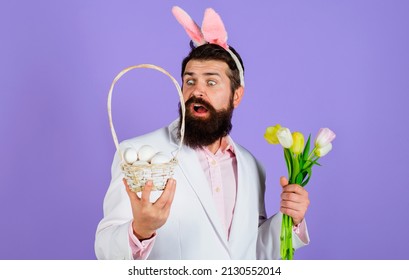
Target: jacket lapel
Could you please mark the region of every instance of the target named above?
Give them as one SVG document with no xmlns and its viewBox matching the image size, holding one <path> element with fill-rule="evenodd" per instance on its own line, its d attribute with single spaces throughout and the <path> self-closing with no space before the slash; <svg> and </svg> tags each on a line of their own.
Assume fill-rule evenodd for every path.
<svg viewBox="0 0 409 280">
<path fill-rule="evenodd" d="M 249 226 L 246 221 L 248 221 L 248 208 L 249 198 L 251 194 L 249 194 L 251 187 L 247 182 L 247 179 L 255 175 L 253 174 L 248 174 L 248 173 L 245 167 L 245 160 L 243 157 L 243 155 L 238 148 L 233 142 L 237 163 L 237 169 L 238 177 L 237 188 L 236 201 L 233 218 L 230 231 L 229 242 L 229 250 L 232 256 L 237 256 L 236 252 L 243 250 L 243 235 L 250 235 Z"/>
<path fill-rule="evenodd" d="M 228 249 L 228 244 L 225 232 L 216 209 L 208 182 L 200 164 L 199 160 L 194 150 L 188 147 L 183 145 L 177 156 L 178 161 L 178 165 L 189 184 L 195 193 L 208 217 L 209 221 L 217 233 L 227 251 Z M 177 125 L 175 129 L 170 127 L 171 139 L 176 140 Z M 173 151 L 174 156 L 178 151 Z"/>
</svg>

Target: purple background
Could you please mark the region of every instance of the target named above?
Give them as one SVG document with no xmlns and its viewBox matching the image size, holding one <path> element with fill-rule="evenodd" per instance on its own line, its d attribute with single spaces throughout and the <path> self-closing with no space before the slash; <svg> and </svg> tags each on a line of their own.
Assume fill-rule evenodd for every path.
<svg viewBox="0 0 409 280">
<path fill-rule="evenodd" d="M 307 215 L 311 245 L 296 252 L 296 259 L 408 259 L 408 240 L 409 186 L 406 180 L 409 153 L 408 114 L 409 72 L 409 1 L 325 1 L 49 1 L 3 1 L 0 10 L 0 79 L 1 91 L 0 114 L 0 225 L 0 259 L 95 259 L 93 245 L 96 227 L 102 216 L 102 202 L 110 180 L 110 166 L 115 149 L 108 125 L 106 102 L 109 86 L 116 74 L 125 67 L 142 63 L 154 63 L 168 70 L 179 80 L 180 62 L 189 50 L 187 37 L 170 12 L 172 5 L 181 5 L 200 25 L 205 7 L 214 7 L 222 17 L 229 33 L 229 43 L 237 49 L 244 59 L 246 71 L 246 90 L 244 99 L 234 116 L 233 138 L 252 152 L 265 165 L 268 176 L 267 205 L 270 214 L 277 212 L 280 190 L 278 178 L 286 173 L 281 147 L 268 145 L 263 138 L 265 127 L 278 123 L 298 131 L 315 135 L 320 127 L 329 127 L 337 133 L 333 151 L 320 161 L 324 166 L 315 168 L 313 177 L 307 187 L 310 194 L 311 205 Z M 120 140 L 145 133 L 168 124 L 176 118 L 178 97 L 170 80 L 158 72 L 146 70 L 135 70 L 124 77 L 117 86 L 113 98 L 114 121 Z"/>
</svg>

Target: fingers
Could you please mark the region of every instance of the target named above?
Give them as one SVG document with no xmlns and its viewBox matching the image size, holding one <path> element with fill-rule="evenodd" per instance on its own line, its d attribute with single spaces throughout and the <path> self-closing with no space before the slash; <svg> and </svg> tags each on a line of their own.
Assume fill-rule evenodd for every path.
<svg viewBox="0 0 409 280">
<path fill-rule="evenodd" d="M 299 211 L 293 209 L 281 207 L 280 210 L 280 212 L 289 216 L 292 218 L 294 226 L 295 225 L 299 225 L 297 224 L 301 223 L 304 218 L 305 214 L 305 212 Z"/>
<path fill-rule="evenodd" d="M 137 194 L 130 189 L 127 180 L 123 179 L 124 184 L 128 195 L 133 202 L 137 203 L 141 203 L 146 206 L 149 205 L 154 205 L 155 207 L 160 209 L 165 208 L 170 208 L 174 198 L 176 187 L 176 179 L 168 179 L 165 189 L 159 198 L 155 203 L 150 203 L 150 197 L 153 187 L 153 181 L 147 181 L 144 187 L 140 199 Z"/>
<path fill-rule="evenodd" d="M 291 209 L 297 211 L 303 211 L 305 210 L 308 203 L 306 203 L 302 201 L 299 202 L 293 201 L 282 200 L 280 203 L 280 205 L 282 208 L 286 208 Z"/>
<path fill-rule="evenodd" d="M 125 178 L 123 178 L 123 182 L 125 186 L 126 191 L 130 199 L 136 201 L 134 200 L 139 201 L 139 198 L 136 193 L 131 190 Z"/>
<path fill-rule="evenodd" d="M 280 211 L 285 214 L 293 218 L 294 224 L 296 225 L 302 221 L 305 215 L 307 210 L 310 203 L 308 196 L 308 192 L 304 188 L 300 186 L 295 184 L 291 184 L 283 187 L 283 190 L 281 194 Z"/>
<path fill-rule="evenodd" d="M 280 178 L 280 185 L 283 187 L 287 185 L 288 185 L 288 181 L 286 177 L 282 176 Z"/>
<path fill-rule="evenodd" d="M 304 219 L 308 206 L 303 204 L 298 204 L 290 202 L 284 202 L 280 208 L 280 212 L 289 216 L 292 217 L 295 226 L 296 225 L 298 224 Z M 285 207 L 288 206 L 290 207 Z"/>
<path fill-rule="evenodd" d="M 128 189 L 129 187 L 129 186 L 125 178 L 122 179 L 122 180 L 124 184 Z"/>
<path fill-rule="evenodd" d="M 153 186 L 153 182 L 149 180 L 150 181 L 147 181 L 143 189 L 141 197 L 141 201 L 143 204 L 147 204 L 150 203 L 150 196 Z"/>
<path fill-rule="evenodd" d="M 173 179 L 167 181 L 166 189 L 162 193 L 157 201 L 153 203 L 151 201 L 151 193 L 154 187 L 152 180 L 147 181 L 140 195 L 129 189 L 129 185 L 124 181 L 125 186 L 131 202 L 133 221 L 132 225 L 134 232 L 138 239 L 143 239 L 151 237 L 153 233 L 165 223 L 169 216 L 171 207 L 170 207 L 174 197 L 175 191 L 176 181 Z"/>
<path fill-rule="evenodd" d="M 175 195 L 176 189 L 176 180 L 172 179 L 173 183 L 172 184 L 171 191 L 171 195 L 169 199 L 168 200 L 168 201 L 164 207 L 169 207 L 169 209 L 173 201 Z"/>
<path fill-rule="evenodd" d="M 308 199 L 308 192 L 302 187 L 298 185 L 289 185 L 285 187 L 284 188 L 281 194 L 281 199 L 284 200 L 292 201 L 296 202 L 300 202 L 306 199 Z"/>
<path fill-rule="evenodd" d="M 289 216 L 293 219 L 294 225 L 298 224 L 303 220 L 307 210 L 308 206 L 308 205 L 301 203 L 297 203 L 289 201 L 281 201 L 280 206 L 281 204 L 280 211 L 281 212 Z"/>
<path fill-rule="evenodd" d="M 281 178 L 280 176 L 280 183 L 283 188 L 281 195 L 281 199 L 285 201 L 300 202 L 304 202 L 309 199 L 308 198 L 308 193 L 304 188 L 299 185 L 295 184 L 288 184 L 288 181 L 286 177 L 282 176 Z"/>
<path fill-rule="evenodd" d="M 158 208 L 170 207 L 174 197 L 176 185 L 176 180 L 171 178 L 171 179 L 168 180 L 164 191 L 158 200 L 155 202 L 155 206 L 160 207 Z"/>
</svg>

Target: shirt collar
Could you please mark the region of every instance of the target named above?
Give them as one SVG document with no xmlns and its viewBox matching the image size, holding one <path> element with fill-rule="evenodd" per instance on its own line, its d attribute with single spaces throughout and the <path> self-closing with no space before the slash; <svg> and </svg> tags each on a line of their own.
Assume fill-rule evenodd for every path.
<svg viewBox="0 0 409 280">
<path fill-rule="evenodd" d="M 219 149 L 222 153 L 227 153 L 225 152 L 230 151 L 234 154 L 235 153 L 234 150 L 230 136 L 224 136 L 221 141 L 221 145 Z"/>
<path fill-rule="evenodd" d="M 226 136 L 221 139 L 221 144 L 219 148 L 216 153 L 216 155 L 219 154 L 225 154 L 228 152 L 232 152 L 230 153 L 235 154 L 233 143 L 230 137 L 231 136 Z M 207 153 L 211 154 L 211 152 L 206 148 L 208 147 L 199 147 L 201 148 L 197 148 L 197 150 L 203 150 Z"/>
</svg>

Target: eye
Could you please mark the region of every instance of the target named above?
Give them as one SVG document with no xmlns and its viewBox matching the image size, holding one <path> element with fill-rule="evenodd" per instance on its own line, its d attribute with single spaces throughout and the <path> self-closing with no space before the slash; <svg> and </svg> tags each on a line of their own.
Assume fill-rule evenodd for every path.
<svg viewBox="0 0 409 280">
<path fill-rule="evenodd" d="M 191 86 L 189 85 L 194 85 L 195 83 L 193 79 L 189 79 L 185 81 L 185 84 Z"/>
<path fill-rule="evenodd" d="M 215 86 L 216 84 L 216 82 L 212 80 L 210 80 L 207 82 L 209 86 Z"/>
</svg>

